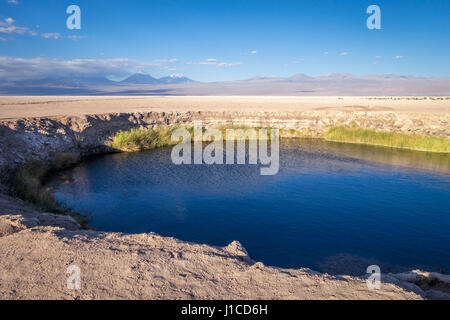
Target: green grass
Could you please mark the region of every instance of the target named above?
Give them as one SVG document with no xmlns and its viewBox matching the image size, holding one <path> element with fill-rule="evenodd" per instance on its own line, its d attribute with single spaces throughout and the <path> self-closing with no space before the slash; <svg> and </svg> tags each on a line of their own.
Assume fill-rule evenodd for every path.
<svg viewBox="0 0 450 320">
<path fill-rule="evenodd" d="M 331 127 L 322 137 L 319 133 L 306 129 L 301 130 L 287 129 L 280 129 L 280 137 L 285 138 L 323 138 L 329 141 L 375 145 L 431 152 L 450 153 L 450 140 L 442 138 L 395 132 L 386 132 L 367 129 L 363 129 L 356 127 L 340 127 Z M 161 147 L 174 145 L 178 143 L 177 141 L 171 141 L 172 132 L 180 127 L 165 127 L 157 129 L 132 129 L 129 131 L 121 131 L 114 136 L 110 147 L 119 151 L 130 152 L 148 150 Z M 219 126 L 215 128 L 222 132 L 226 140 L 226 129 L 245 130 L 250 129 L 250 127 L 240 126 Z M 187 130 L 193 135 L 193 127 L 186 127 Z M 269 138 L 272 128 L 267 128 L 269 136 Z M 263 128 L 252 128 L 257 130 Z M 249 137 L 243 136 L 246 140 Z M 237 139 L 241 139 L 238 135 Z"/>
<path fill-rule="evenodd" d="M 253 140 L 259 140 L 260 138 L 260 130 L 263 129 L 267 130 L 267 135 L 264 139 L 271 140 L 272 132 L 273 128 L 260 127 L 240 126 L 233 125 L 231 126 L 222 126 L 214 127 L 214 129 L 218 129 L 222 134 L 224 138 L 224 140 L 230 140 L 232 139 L 236 141 L 243 140 L 247 140 L 252 139 L 254 137 L 255 139 Z M 230 129 L 235 130 L 235 134 L 232 136 L 228 136 L 227 134 L 227 130 L 232 130 Z M 254 130 L 256 131 L 256 135 L 252 136 L 252 132 L 248 132 L 249 129 Z"/>
<path fill-rule="evenodd" d="M 431 137 L 413 134 L 408 134 L 396 132 L 386 132 L 350 127 L 344 127 L 332 127 L 324 136 L 324 138 L 329 141 L 366 144 L 414 150 L 431 152 L 448 153 L 450 152 L 450 139 Z"/>
<path fill-rule="evenodd" d="M 158 129 L 132 129 L 129 131 L 121 131 L 116 134 L 113 138 L 111 145 L 110 145 L 113 149 L 121 151 L 130 152 L 148 150 L 161 147 L 173 145 L 179 142 L 173 142 L 171 138 L 173 131 L 177 129 L 176 127 L 165 127 Z"/>
<path fill-rule="evenodd" d="M 132 129 L 128 131 L 121 131 L 114 135 L 110 144 L 110 147 L 115 150 L 126 152 L 131 152 L 149 150 L 161 147 L 176 145 L 179 141 L 172 141 L 171 138 L 173 132 L 181 127 L 163 127 L 165 128 L 153 129 Z M 244 139 L 248 139 L 248 136 L 245 136 L 245 130 L 250 129 L 263 129 L 261 128 L 253 128 L 241 126 L 219 126 L 214 128 L 220 131 L 226 140 L 226 129 L 242 130 L 242 136 L 238 134 L 235 138 L 236 140 Z M 193 139 L 194 127 L 186 127 L 184 128 L 189 131 Z M 272 128 L 267 128 L 268 135 L 268 139 L 270 139 Z M 257 130 L 257 140 L 259 137 Z"/>
<path fill-rule="evenodd" d="M 56 213 L 63 213 L 62 208 L 52 194 L 44 189 L 42 182 L 47 174 L 48 168 L 42 161 L 36 160 L 32 160 L 19 167 L 13 179 L 12 184 L 15 191 L 20 198 L 29 203 L 33 204 L 34 207 L 40 211 L 46 211 Z"/>
<path fill-rule="evenodd" d="M 80 158 L 78 154 L 65 153 L 57 155 L 51 163 L 47 164 L 39 160 L 31 160 L 20 166 L 17 170 L 11 182 L 13 189 L 17 196 L 23 200 L 33 208 L 41 212 L 46 212 L 58 214 L 63 214 L 72 216 L 81 226 L 86 228 L 88 221 L 86 217 L 59 203 L 47 187 L 44 186 L 44 182 L 51 172 L 66 168 L 78 162 Z"/>
</svg>

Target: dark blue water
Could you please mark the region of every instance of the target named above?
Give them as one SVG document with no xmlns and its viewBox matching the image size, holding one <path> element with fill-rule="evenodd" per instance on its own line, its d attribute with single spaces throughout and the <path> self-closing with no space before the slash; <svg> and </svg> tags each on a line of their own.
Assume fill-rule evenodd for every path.
<svg viewBox="0 0 450 320">
<path fill-rule="evenodd" d="M 154 232 L 188 241 L 224 246 L 235 240 L 241 241 L 253 259 L 271 265 L 286 267 L 309 267 L 315 269 L 326 268 L 326 261 L 339 266 L 338 257 L 357 257 L 391 267 L 420 268 L 450 271 L 450 156 L 305 140 L 282 141 L 280 156 L 280 173 L 275 176 L 261 176 L 258 167 L 237 165 L 229 166 L 174 166 L 170 160 L 170 148 L 139 153 L 111 155 L 93 158 L 55 178 L 51 184 L 58 199 L 92 217 L 91 226 L 99 230 L 132 233 Z M 345 259 L 339 265 L 348 263 Z"/>
</svg>

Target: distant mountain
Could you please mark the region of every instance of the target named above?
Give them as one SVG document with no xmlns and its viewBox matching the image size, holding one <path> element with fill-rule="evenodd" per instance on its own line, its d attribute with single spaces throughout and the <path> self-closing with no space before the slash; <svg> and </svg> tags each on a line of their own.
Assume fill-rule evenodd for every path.
<svg viewBox="0 0 450 320">
<path fill-rule="evenodd" d="M 192 83 L 196 81 L 188 78 L 181 75 L 172 75 L 164 77 L 157 79 L 148 74 L 144 72 L 139 72 L 132 75 L 119 83 L 128 85 L 135 84 L 133 85 L 167 84 L 171 84 Z"/>
<path fill-rule="evenodd" d="M 313 80 L 314 78 L 301 73 L 300 74 L 296 74 L 286 79 L 289 82 L 293 82 L 306 81 Z"/>
<path fill-rule="evenodd" d="M 191 83 L 195 82 L 195 81 L 182 75 L 171 75 L 169 76 L 160 78 L 159 80 L 158 78 L 158 82 L 162 84 L 176 84 L 187 83 Z"/>
<path fill-rule="evenodd" d="M 349 73 L 333 73 L 331 74 L 319 77 L 316 79 L 325 80 L 345 80 L 355 79 L 359 78 L 354 75 Z"/>
<path fill-rule="evenodd" d="M 119 83 L 124 84 L 137 84 L 141 85 L 148 84 L 159 84 L 159 80 L 155 78 L 144 72 L 139 72 L 130 76 L 124 80 Z"/>
<path fill-rule="evenodd" d="M 450 95 L 450 78 L 429 78 L 390 74 L 357 76 L 347 73 L 336 73 L 318 77 L 311 77 L 300 73 L 286 78 L 262 75 L 245 80 L 202 83 L 194 81 L 181 75 L 174 75 L 157 79 L 146 73 L 139 72 L 120 82 L 116 82 L 100 76 L 69 76 L 17 81 L 11 81 L 7 79 L 0 79 L 0 95 L 140 95 L 255 95 L 294 96 L 311 95 L 318 96 L 322 95 L 377 96 L 408 95 Z"/>
<path fill-rule="evenodd" d="M 419 79 L 419 78 L 411 76 L 405 75 L 386 74 L 385 74 L 381 74 L 383 75 L 364 75 L 360 77 L 366 79 L 385 80 L 399 80 L 406 79 L 404 80 L 411 79 Z M 423 79 L 425 78 L 420 78 Z"/>
<path fill-rule="evenodd" d="M 270 81 L 274 80 L 283 79 L 275 76 L 265 75 L 259 75 L 254 77 L 244 80 L 249 82 L 252 81 Z"/>
</svg>

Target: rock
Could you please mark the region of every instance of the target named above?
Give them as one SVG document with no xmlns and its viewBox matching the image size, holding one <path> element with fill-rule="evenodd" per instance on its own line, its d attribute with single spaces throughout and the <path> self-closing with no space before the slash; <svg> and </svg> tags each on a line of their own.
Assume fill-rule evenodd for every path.
<svg viewBox="0 0 450 320">
<path fill-rule="evenodd" d="M 42 213 L 36 216 L 42 226 L 49 226 L 60 227 L 72 231 L 81 229 L 81 227 L 72 217 L 65 215 L 59 215 L 47 213 Z"/>
<path fill-rule="evenodd" d="M 264 269 L 265 265 L 261 262 L 257 262 L 250 268 L 255 269 L 261 270 Z"/>
<path fill-rule="evenodd" d="M 0 237 L 4 237 L 21 231 L 30 228 L 34 227 L 39 225 L 39 220 L 35 218 L 27 218 L 21 215 L 0 215 Z"/>
<path fill-rule="evenodd" d="M 233 241 L 233 242 L 228 245 L 229 246 L 224 247 L 224 251 L 225 251 L 236 256 L 240 258 L 244 261 L 251 264 L 254 263 L 250 257 L 249 256 L 247 250 L 243 247 L 241 243 L 237 241 Z"/>
<path fill-rule="evenodd" d="M 434 290 L 429 290 L 427 291 L 426 292 L 426 298 L 432 300 L 450 300 L 450 293 L 442 292 L 444 291 Z"/>
</svg>

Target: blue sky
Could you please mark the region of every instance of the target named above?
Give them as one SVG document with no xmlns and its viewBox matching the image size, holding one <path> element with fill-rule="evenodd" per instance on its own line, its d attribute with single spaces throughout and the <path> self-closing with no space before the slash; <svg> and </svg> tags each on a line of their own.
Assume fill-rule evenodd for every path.
<svg viewBox="0 0 450 320">
<path fill-rule="evenodd" d="M 128 73 L 142 69 L 155 76 L 182 74 L 199 81 L 215 81 L 245 79 L 259 74 L 285 76 L 300 73 L 316 76 L 332 73 L 375 74 L 393 73 L 420 76 L 450 76 L 450 0 L 387 0 L 345 0 L 272 1 L 260 0 L 84 0 L 0 0 L 0 77 L 27 76 L 36 77 L 41 73 L 47 75 L 52 72 L 64 73 L 67 68 L 75 72 L 94 71 L 115 79 L 123 77 Z M 82 30 L 67 30 L 66 25 L 66 9 L 72 3 L 82 8 Z M 381 6 L 382 30 L 368 30 L 366 8 L 373 4 Z"/>
</svg>

